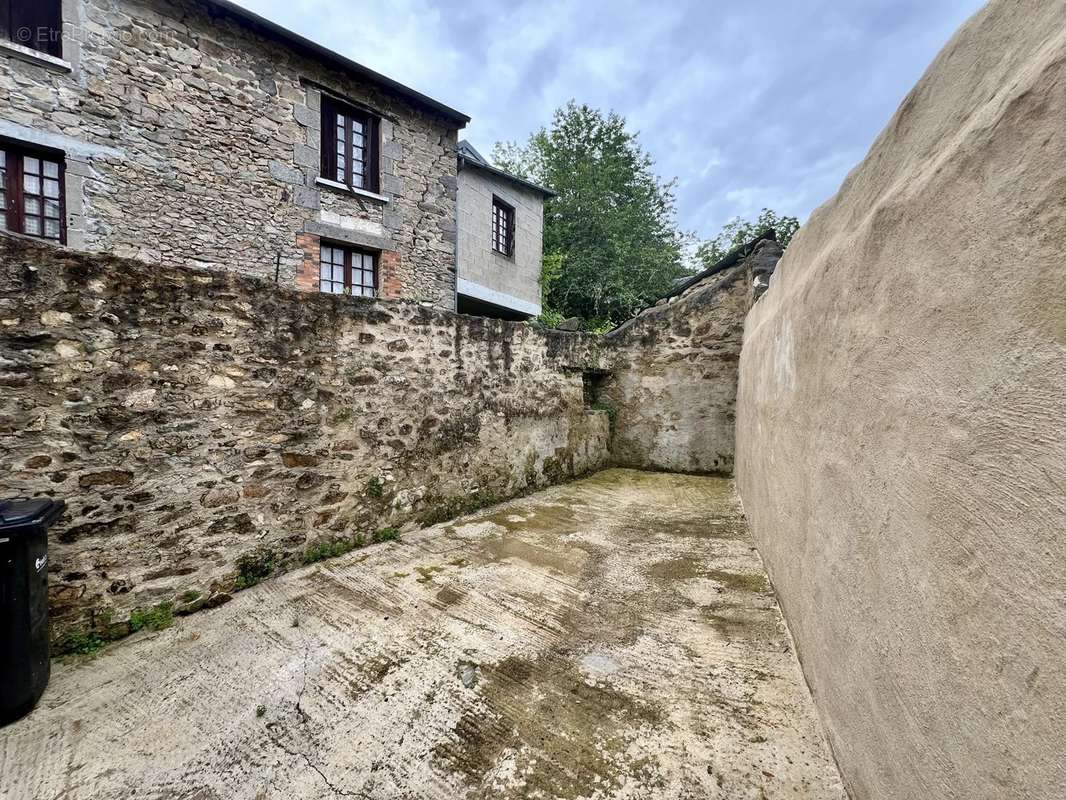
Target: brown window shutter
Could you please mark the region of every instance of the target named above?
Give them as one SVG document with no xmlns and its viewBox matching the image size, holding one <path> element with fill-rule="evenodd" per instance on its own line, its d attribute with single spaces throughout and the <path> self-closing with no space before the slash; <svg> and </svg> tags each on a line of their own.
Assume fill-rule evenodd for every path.
<svg viewBox="0 0 1066 800">
<path fill-rule="evenodd" d="M 14 37 L 14 32 L 11 27 L 11 16 L 12 12 L 11 5 L 12 0 L 0 0 L 0 39 L 11 41 Z"/>
<path fill-rule="evenodd" d="M 515 237 L 516 233 L 515 229 L 516 215 L 516 210 L 512 208 L 509 212 L 508 217 L 508 255 L 512 258 L 515 254 Z"/>
<path fill-rule="evenodd" d="M 370 128 L 369 147 L 369 162 L 370 166 L 369 183 L 369 189 L 374 192 L 380 192 L 381 145 L 380 119 L 372 116 L 368 119 Z"/>
<path fill-rule="evenodd" d="M 0 0 L 0 15 L 4 6 L 8 6 L 10 11 L 7 15 L 8 37 L 18 43 L 57 57 L 62 57 L 62 23 L 61 0 Z"/>
<path fill-rule="evenodd" d="M 336 115 L 333 105 L 324 95 L 321 100 L 321 176 L 330 180 L 336 180 Z"/>
</svg>

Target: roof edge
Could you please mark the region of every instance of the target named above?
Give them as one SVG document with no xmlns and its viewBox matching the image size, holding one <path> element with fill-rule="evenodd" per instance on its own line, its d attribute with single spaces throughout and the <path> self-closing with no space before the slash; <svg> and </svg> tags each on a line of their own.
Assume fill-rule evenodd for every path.
<svg viewBox="0 0 1066 800">
<path fill-rule="evenodd" d="M 292 46 L 339 68 L 384 87 L 406 98 L 424 106 L 459 124 L 460 129 L 472 120 L 469 116 L 461 112 L 342 55 L 330 49 L 265 18 L 229 0 L 200 0 L 204 5 L 230 16 L 258 31 L 282 40 Z"/>
<path fill-rule="evenodd" d="M 505 179 L 541 194 L 546 198 L 556 197 L 557 193 L 540 185 L 519 177 L 500 169 L 465 156 L 459 153 L 460 170 L 465 166 L 483 170 L 498 177 Z"/>
</svg>

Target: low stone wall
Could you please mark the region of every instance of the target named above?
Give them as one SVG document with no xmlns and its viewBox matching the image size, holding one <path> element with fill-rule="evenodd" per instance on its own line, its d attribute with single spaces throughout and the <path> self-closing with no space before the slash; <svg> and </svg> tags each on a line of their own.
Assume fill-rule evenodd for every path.
<svg viewBox="0 0 1066 800">
<path fill-rule="evenodd" d="M 782 252 L 776 241 L 764 240 L 756 243 L 748 256 L 721 265 L 720 270 L 703 278 L 682 292 L 650 308 L 605 337 L 611 368 L 598 392 L 598 399 L 613 412 L 615 425 L 611 448 L 613 464 L 635 468 L 731 475 L 734 461 L 736 394 L 744 318 L 753 301 L 752 286 L 755 273 L 771 273 Z"/>
<path fill-rule="evenodd" d="M 55 634 L 92 627 L 116 634 L 131 611 L 166 602 L 183 611 L 226 600 L 227 593 L 316 554 L 390 535 L 395 528 L 445 519 L 465 510 L 597 469 L 607 460 L 608 416 L 584 407 L 581 371 L 602 366 L 593 337 L 457 315 L 415 304 L 298 293 L 255 278 L 75 253 L 0 234 L 0 496 L 43 495 L 66 499 L 70 511 L 51 535 L 50 576 Z"/>
<path fill-rule="evenodd" d="M 747 515 L 781 602 L 816 702 L 853 800 L 1066 798 L 1066 383 L 1066 135 L 1066 4 L 1021 0 L 992 0 L 947 46 L 837 196 L 816 212 L 790 245 L 766 293 L 747 318 L 738 403 L 738 480 Z"/>
</svg>

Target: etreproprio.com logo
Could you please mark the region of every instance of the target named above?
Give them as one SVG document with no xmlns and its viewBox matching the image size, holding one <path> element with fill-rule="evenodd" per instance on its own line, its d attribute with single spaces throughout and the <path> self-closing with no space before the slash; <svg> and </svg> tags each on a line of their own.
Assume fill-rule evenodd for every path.
<svg viewBox="0 0 1066 800">
<path fill-rule="evenodd" d="M 173 44 L 177 41 L 175 32 L 150 29 L 113 29 L 105 31 L 91 30 L 73 25 L 66 25 L 61 29 L 43 26 L 39 27 L 21 26 L 14 31 L 13 40 L 19 44 L 30 46 L 61 41 L 68 42 L 118 41 L 124 43 L 142 42 L 147 41 Z"/>
</svg>

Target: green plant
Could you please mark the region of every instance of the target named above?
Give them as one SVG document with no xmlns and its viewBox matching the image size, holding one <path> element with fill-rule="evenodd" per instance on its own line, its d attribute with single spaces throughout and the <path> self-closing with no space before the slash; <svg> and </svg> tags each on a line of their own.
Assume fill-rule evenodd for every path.
<svg viewBox="0 0 1066 800">
<path fill-rule="evenodd" d="M 696 257 L 705 268 L 712 267 L 736 248 L 747 245 L 771 230 L 775 231 L 777 241 L 782 248 L 787 248 L 791 240 L 800 227 L 798 218 L 778 214 L 772 210 L 764 208 L 756 219 L 750 221 L 737 217 L 729 221 L 715 238 L 701 243 L 696 252 Z"/>
<path fill-rule="evenodd" d="M 534 133 L 525 144 L 499 143 L 492 155 L 497 167 L 550 188 L 556 193 L 545 202 L 541 283 L 544 304 L 568 317 L 625 319 L 665 294 L 686 271 L 681 254 L 689 238 L 677 228 L 673 181 L 662 181 L 637 135 L 621 116 L 571 101 L 557 110 L 550 125 Z"/>
<path fill-rule="evenodd" d="M 87 656 L 94 655 L 104 646 L 105 641 L 97 632 L 69 632 L 61 641 L 58 648 L 61 653 Z"/>
<path fill-rule="evenodd" d="M 502 499 L 491 491 L 481 491 L 463 496 L 452 496 L 448 497 L 438 496 L 427 498 L 425 510 L 419 514 L 418 521 L 424 526 L 430 526 L 454 519 L 463 515 L 497 503 Z"/>
<path fill-rule="evenodd" d="M 399 531 L 395 528 L 391 527 L 386 527 L 375 532 L 373 536 L 373 541 L 376 543 L 380 543 L 390 541 L 397 541 L 400 537 Z"/>
<path fill-rule="evenodd" d="M 250 588 L 269 576 L 274 571 L 276 557 L 272 550 L 245 554 L 239 557 L 237 561 L 238 576 L 235 582 L 235 589 L 240 590 Z"/>
<path fill-rule="evenodd" d="M 384 491 L 384 486 L 382 481 L 379 477 L 375 476 L 368 481 L 366 491 L 369 496 L 378 499 L 382 498 Z"/>
<path fill-rule="evenodd" d="M 200 591 L 190 589 L 183 592 L 179 597 L 182 602 L 186 604 L 192 603 L 198 600 L 202 596 Z"/>
<path fill-rule="evenodd" d="M 601 401 L 597 401 L 590 406 L 591 410 L 605 412 L 608 416 L 610 431 L 613 433 L 616 427 L 617 415 L 617 410 L 612 406 Z"/>
<path fill-rule="evenodd" d="M 338 424 L 348 422 L 352 417 L 352 411 L 348 408 L 343 408 L 334 415 L 332 419 L 333 424 Z"/>
<path fill-rule="evenodd" d="M 551 329 L 556 328 L 565 318 L 563 314 L 557 311 L 545 308 L 539 316 L 535 318 L 534 323 L 541 327 Z"/>
<path fill-rule="evenodd" d="M 172 604 L 168 602 L 163 602 L 146 609 L 134 609 L 130 616 L 129 623 L 131 632 L 136 632 L 145 628 L 156 631 L 170 627 L 173 622 L 173 613 Z"/>
<path fill-rule="evenodd" d="M 310 564 L 344 554 L 356 548 L 355 540 L 338 538 L 334 539 L 325 539 L 311 544 L 305 551 L 302 558 L 303 564 Z"/>
</svg>

